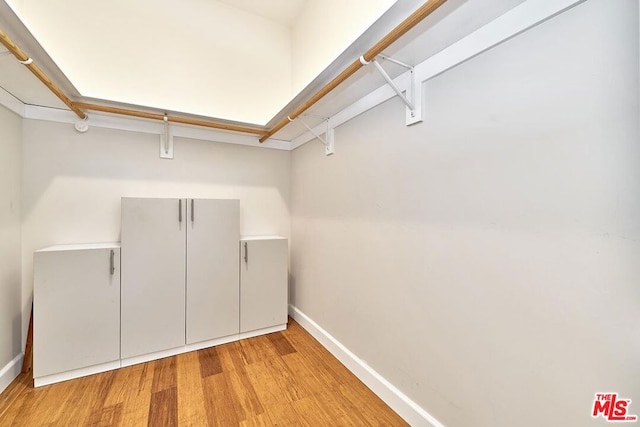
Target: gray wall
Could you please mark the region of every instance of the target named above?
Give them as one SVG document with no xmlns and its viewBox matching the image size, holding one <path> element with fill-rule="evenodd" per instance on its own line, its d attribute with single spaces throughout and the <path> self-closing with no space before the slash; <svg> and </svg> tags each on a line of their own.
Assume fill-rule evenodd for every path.
<svg viewBox="0 0 640 427">
<path fill-rule="evenodd" d="M 21 353 L 21 246 L 20 204 L 22 156 L 21 152 L 22 126 L 22 118 L 0 105 L 0 370 Z"/>
<path fill-rule="evenodd" d="M 75 132 L 73 125 L 33 120 L 24 120 L 24 144 L 22 249 L 23 257 L 22 269 L 23 301 L 31 301 L 33 278 L 33 251 L 54 244 L 120 241 L 120 197 L 166 197 L 223 198 L 240 199 L 241 233 L 246 235 L 277 234 L 290 237 L 290 152 L 284 151 L 180 138 L 175 139 L 174 160 L 159 159 L 159 136 L 155 135 L 93 127 L 85 135 Z"/>
<path fill-rule="evenodd" d="M 292 302 L 378 372 L 447 426 L 572 426 L 603 425 L 589 416 L 595 392 L 614 391 L 634 400 L 631 413 L 640 414 L 640 343 L 635 336 L 640 327 L 640 174 L 638 0 L 590 0 L 425 83 L 425 122 L 405 128 L 403 104 L 395 98 L 336 129 L 336 155 L 326 158 L 316 141 L 295 150 L 292 161 Z"/>
</svg>

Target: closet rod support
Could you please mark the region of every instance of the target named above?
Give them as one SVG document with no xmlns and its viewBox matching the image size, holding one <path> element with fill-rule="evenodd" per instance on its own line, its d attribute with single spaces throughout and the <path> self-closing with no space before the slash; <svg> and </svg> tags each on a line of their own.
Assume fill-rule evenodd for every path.
<svg viewBox="0 0 640 427">
<path fill-rule="evenodd" d="M 410 65 L 394 59 L 384 54 L 380 54 L 368 61 L 361 55 L 360 62 L 364 65 L 372 63 L 385 80 L 391 87 L 406 105 L 406 125 L 408 126 L 422 121 L 422 92 L 420 87 L 416 85 L 414 67 Z M 377 58 L 380 58 L 408 69 L 408 75 L 409 81 L 407 89 L 404 91 L 399 87 L 384 69 Z"/>
<path fill-rule="evenodd" d="M 380 54 L 379 57 L 383 59 L 403 67 L 408 69 L 413 71 L 414 67 L 410 65 L 403 62 L 397 60 L 386 55 L 382 54 Z"/>
<path fill-rule="evenodd" d="M 335 150 L 334 139 L 334 135 L 335 135 L 333 126 L 331 124 L 331 118 L 321 117 L 323 116 L 317 116 L 310 114 L 304 114 L 307 116 L 322 118 L 326 123 L 327 126 L 325 135 L 326 139 L 323 138 L 318 134 L 303 120 L 301 115 L 295 118 L 297 119 L 293 119 L 289 116 L 287 116 L 288 120 L 291 122 L 295 120 L 299 120 L 308 131 L 317 139 L 322 142 L 325 148 L 325 155 L 330 155 L 334 154 Z"/>
<path fill-rule="evenodd" d="M 163 128 L 162 132 L 160 136 L 160 158 L 165 159 L 173 159 L 174 155 L 174 139 L 171 131 L 168 114 L 167 116 L 166 112 L 163 117 Z"/>
<path fill-rule="evenodd" d="M 374 59 L 371 61 L 389 85 L 393 88 L 397 95 L 398 95 L 411 111 L 415 110 L 414 104 L 407 98 L 403 92 L 395 83 L 376 59 Z"/>
</svg>

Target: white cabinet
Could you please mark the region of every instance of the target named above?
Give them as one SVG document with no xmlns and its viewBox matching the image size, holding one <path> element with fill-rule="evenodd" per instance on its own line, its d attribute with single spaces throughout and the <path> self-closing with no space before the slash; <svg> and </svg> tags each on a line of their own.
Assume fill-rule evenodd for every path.
<svg viewBox="0 0 640 427">
<path fill-rule="evenodd" d="M 122 198 L 122 359 L 146 355 L 238 333 L 239 326 L 238 289 L 239 200 L 232 200 Z"/>
<path fill-rule="evenodd" d="M 262 236 L 260 237 L 246 237 L 241 239 L 240 248 L 242 255 L 240 271 L 240 332 L 244 333 L 270 327 L 283 325 L 287 323 L 288 301 L 288 242 L 286 238 L 275 236 Z"/>
<path fill-rule="evenodd" d="M 122 198 L 121 244 L 60 245 L 36 251 L 34 257 L 34 383 L 39 386 L 237 340 L 286 328 L 288 301 L 288 242 L 284 237 L 268 236 L 239 238 L 240 200 Z"/>
<path fill-rule="evenodd" d="M 60 245 L 39 250 L 34 253 L 34 372 L 35 385 L 42 385 L 45 377 L 69 371 L 115 362 L 112 368 L 119 367 L 120 349 L 120 246 L 116 244 L 88 244 L 84 245 Z"/>
<path fill-rule="evenodd" d="M 186 282 L 186 343 L 191 344 L 239 333 L 239 271 L 238 267 L 239 255 L 237 248 L 239 237 L 239 200 L 190 199 L 188 202 Z"/>
<path fill-rule="evenodd" d="M 121 355 L 123 359 L 183 346 L 185 342 L 185 275 L 186 253 L 186 202 L 182 199 L 156 199 L 122 198 L 122 230 L 121 234 L 122 250 L 122 312 Z"/>
</svg>

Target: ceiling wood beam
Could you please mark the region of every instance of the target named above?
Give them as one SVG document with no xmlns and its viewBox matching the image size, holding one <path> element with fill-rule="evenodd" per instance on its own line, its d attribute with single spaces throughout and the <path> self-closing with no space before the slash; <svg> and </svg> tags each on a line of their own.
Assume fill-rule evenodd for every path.
<svg viewBox="0 0 640 427">
<path fill-rule="evenodd" d="M 372 47 L 363 56 L 366 61 L 370 61 L 380 54 L 392 44 L 432 13 L 448 0 L 430 0 L 425 3 Z M 262 143 L 304 112 L 360 69 L 363 65 L 358 58 L 337 76 L 310 98 L 299 106 L 290 114 L 279 122 L 269 130 L 267 134 L 260 138 L 260 142 Z"/>
</svg>

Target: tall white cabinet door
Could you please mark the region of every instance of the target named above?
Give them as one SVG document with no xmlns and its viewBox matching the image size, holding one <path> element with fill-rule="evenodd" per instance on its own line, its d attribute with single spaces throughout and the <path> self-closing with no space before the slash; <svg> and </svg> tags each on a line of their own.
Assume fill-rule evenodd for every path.
<svg viewBox="0 0 640 427">
<path fill-rule="evenodd" d="M 275 236 L 273 237 L 264 237 L 244 238 L 240 241 L 242 258 L 240 262 L 241 287 L 240 316 L 240 332 L 246 332 L 287 323 L 288 289 L 288 241 L 284 238 Z"/>
<path fill-rule="evenodd" d="M 93 245 L 59 245 L 34 252 L 34 379 L 41 377 L 115 361 L 120 358 L 120 250 L 118 244 L 97 244 Z"/>
<path fill-rule="evenodd" d="M 239 272 L 238 268 L 239 258 L 238 250 L 239 232 L 239 200 L 188 199 L 187 204 L 188 211 L 187 236 L 186 340 L 190 344 L 239 333 Z"/>
<path fill-rule="evenodd" d="M 122 306 L 121 355 L 123 359 L 178 347 L 185 345 L 185 278 L 186 234 L 187 221 L 186 212 L 186 199 L 156 199 L 122 198 Z"/>
</svg>

